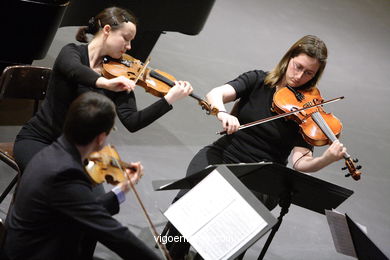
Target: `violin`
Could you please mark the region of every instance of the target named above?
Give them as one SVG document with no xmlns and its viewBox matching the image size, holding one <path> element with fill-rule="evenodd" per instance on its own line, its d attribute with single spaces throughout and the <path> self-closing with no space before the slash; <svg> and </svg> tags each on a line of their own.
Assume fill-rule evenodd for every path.
<svg viewBox="0 0 390 260">
<path fill-rule="evenodd" d="M 85 164 L 85 168 L 90 177 L 95 184 L 100 184 L 106 181 L 108 184 L 116 185 L 126 180 L 127 179 L 126 174 L 122 169 L 129 169 L 135 171 L 137 170 L 129 164 L 120 160 L 119 155 L 115 148 L 111 144 L 103 147 L 100 151 L 91 153 L 88 157 Z"/>
<path fill-rule="evenodd" d="M 315 146 L 321 146 L 335 142 L 342 131 L 342 125 L 339 119 L 331 113 L 326 113 L 322 106 L 317 106 L 288 116 L 286 117 L 299 123 L 301 133 L 307 142 Z M 321 105 L 324 101 L 317 88 L 312 88 L 309 90 L 303 91 L 299 91 L 289 86 L 278 90 L 273 97 L 272 109 L 279 114 L 283 114 L 287 112 L 293 112 L 298 109 L 308 107 L 314 105 Z M 355 180 L 359 180 L 361 174 L 360 170 L 361 166 L 359 165 L 355 167 L 354 162 L 358 162 L 358 158 L 352 160 L 350 155 L 347 152 L 344 156 L 346 167 L 342 167 L 342 171 L 348 169 L 349 173 L 345 177 L 351 176 Z"/>
<path fill-rule="evenodd" d="M 103 183 L 105 181 L 108 183 L 115 185 L 123 181 L 127 180 L 127 174 L 123 169 L 130 169 L 136 172 L 136 169 L 130 164 L 121 160 L 117 151 L 114 146 L 108 145 L 104 147 L 100 151 L 91 153 L 88 157 L 85 163 L 85 169 L 93 181 L 97 184 Z M 130 186 L 140 206 L 149 225 L 150 230 L 152 234 L 156 237 L 160 236 L 159 235 L 149 216 L 143 203 L 133 183 L 130 181 Z M 156 240 L 157 244 L 163 255 L 165 259 L 172 260 L 170 255 L 164 244 L 162 244 L 160 240 Z"/>
<path fill-rule="evenodd" d="M 300 131 L 305 141 L 314 146 L 321 146 L 330 144 L 336 141 L 342 130 L 342 124 L 340 120 L 331 113 L 326 113 L 323 108 L 323 105 L 343 99 L 345 97 L 340 97 L 325 101 L 322 98 L 318 89 L 316 88 L 311 88 L 310 90 L 300 91 L 294 89 L 294 88 L 287 86 L 276 91 L 273 97 L 273 101 L 271 110 L 279 114 L 274 116 L 273 116 L 239 126 L 239 130 L 254 126 L 280 118 L 284 117 L 298 123 L 300 127 Z M 361 165 L 355 166 L 354 163 L 358 162 L 358 158 L 352 160 L 350 155 L 347 152 L 344 156 L 346 166 L 341 169 L 344 170 L 348 169 L 349 173 L 344 176 L 348 177 L 351 176 L 355 180 L 359 180 L 361 173 L 360 171 Z M 226 131 L 221 131 L 216 134 L 226 134 Z"/>
<path fill-rule="evenodd" d="M 164 97 L 175 84 L 176 79 L 171 75 L 165 72 L 147 67 L 149 59 L 145 64 L 138 60 L 127 54 L 123 54 L 121 59 L 114 59 L 110 57 L 105 57 L 103 60 L 103 70 L 102 72 L 103 76 L 109 79 L 120 76 L 124 76 L 136 82 L 136 84 L 144 88 L 145 91 L 157 97 Z M 210 115 L 216 115 L 219 111 L 215 108 L 211 108 L 210 104 L 195 94 L 191 93 L 189 96 L 197 100 L 199 105 Z"/>
</svg>

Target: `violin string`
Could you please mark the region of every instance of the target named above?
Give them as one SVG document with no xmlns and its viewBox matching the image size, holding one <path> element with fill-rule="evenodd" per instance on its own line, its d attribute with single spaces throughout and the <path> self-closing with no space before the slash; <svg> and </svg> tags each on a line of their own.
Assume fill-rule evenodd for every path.
<svg viewBox="0 0 390 260">
<path fill-rule="evenodd" d="M 330 128 L 326 123 L 325 121 L 319 112 L 315 112 L 311 115 L 316 124 L 317 124 L 326 136 L 333 142 L 336 140 L 337 140 L 337 138 L 334 134 L 332 130 Z"/>
<path fill-rule="evenodd" d="M 328 125 L 322 116 L 319 112 L 314 112 L 312 115 L 312 117 L 315 122 L 329 139 L 333 142 L 337 140 L 339 140 L 338 139 Z M 349 159 L 350 157 L 350 156 L 347 152 L 344 157 L 345 159 Z"/>
</svg>

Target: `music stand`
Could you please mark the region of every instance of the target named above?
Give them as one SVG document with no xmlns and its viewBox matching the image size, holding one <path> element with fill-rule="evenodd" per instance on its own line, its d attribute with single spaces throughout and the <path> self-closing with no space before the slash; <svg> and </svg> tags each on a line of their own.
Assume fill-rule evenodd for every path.
<svg viewBox="0 0 390 260">
<path fill-rule="evenodd" d="M 332 236 L 336 250 L 337 252 L 363 260 L 375 259 L 378 260 L 387 260 L 389 259 L 374 243 L 367 235 L 362 228 L 357 225 L 347 214 L 342 214 L 335 211 L 326 210 L 326 215 Z"/>
<path fill-rule="evenodd" d="M 250 190 L 279 198 L 279 204 L 281 207 L 281 212 L 278 218 L 278 222 L 273 228 L 268 238 L 258 259 L 262 259 L 281 223 L 284 215 L 288 213 L 288 209 L 291 203 L 321 214 L 325 214 L 326 209 L 330 210 L 336 208 L 350 196 L 353 194 L 353 191 L 294 170 L 279 164 L 270 162 L 262 162 L 260 163 L 234 164 L 220 164 L 227 167 Z M 190 189 L 194 186 L 212 171 L 220 165 L 212 165 L 207 168 L 197 173 L 179 180 L 173 181 L 153 181 L 153 186 L 156 191 L 178 189 Z"/>
</svg>

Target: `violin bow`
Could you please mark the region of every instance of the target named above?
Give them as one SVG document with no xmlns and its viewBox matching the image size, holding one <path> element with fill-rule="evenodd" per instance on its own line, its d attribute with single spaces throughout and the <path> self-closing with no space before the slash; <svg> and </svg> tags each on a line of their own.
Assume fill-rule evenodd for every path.
<svg viewBox="0 0 390 260">
<path fill-rule="evenodd" d="M 149 57 L 144 64 L 144 65 L 141 70 L 140 73 L 139 73 L 134 81 L 136 84 L 138 81 L 144 73 L 149 63 L 151 58 Z"/>
<path fill-rule="evenodd" d="M 136 189 L 134 184 L 129 180 L 130 186 L 140 206 L 149 225 L 149 228 L 152 234 L 157 238 L 159 235 L 153 223 L 152 222 L 150 217 L 146 210 L 146 209 Z M 166 260 L 172 260 L 172 258 L 164 244 L 163 244 L 157 239 L 156 241 L 159 248 L 163 255 Z M 112 155 L 112 159 L 115 160 L 120 170 L 123 174 L 126 179 L 127 179 L 128 174 L 124 171 L 121 165 L 117 159 L 113 156 Z M 111 146 L 110 147 L 112 150 Z"/>
<path fill-rule="evenodd" d="M 277 115 L 262 119 L 249 123 L 245 124 L 240 126 L 238 130 L 241 130 L 247 128 L 277 119 L 285 117 L 308 109 L 320 106 L 334 102 L 338 101 L 344 98 L 344 96 L 342 96 L 337 98 L 336 98 L 321 102 L 321 103 L 316 104 L 299 109 L 289 112 Z M 215 134 L 223 135 L 227 133 L 226 131 L 220 131 Z"/>
</svg>

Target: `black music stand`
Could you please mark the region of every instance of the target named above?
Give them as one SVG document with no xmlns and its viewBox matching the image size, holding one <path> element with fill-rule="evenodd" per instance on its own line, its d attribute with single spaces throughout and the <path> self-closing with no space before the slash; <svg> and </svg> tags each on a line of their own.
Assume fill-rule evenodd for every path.
<svg viewBox="0 0 390 260">
<path fill-rule="evenodd" d="M 326 214 L 331 232 L 332 236 L 335 246 L 337 252 L 363 260 L 368 260 L 372 259 L 381 260 L 387 260 L 389 259 L 374 243 L 367 235 L 347 214 L 343 214 L 333 211 L 326 210 Z"/>
<path fill-rule="evenodd" d="M 353 194 L 353 191 L 322 180 L 286 167 L 282 165 L 270 162 L 263 162 L 259 163 L 237 164 L 223 164 L 250 190 L 279 198 L 279 204 L 281 208 L 281 212 L 277 223 L 273 228 L 268 238 L 258 259 L 262 259 L 281 223 L 284 215 L 288 213 L 288 210 L 291 203 L 321 214 L 325 214 L 326 209 L 330 210 L 336 208 L 349 197 Z M 195 174 L 176 181 L 153 181 L 153 186 L 155 190 L 191 189 L 193 187 L 212 171 L 220 165 L 212 165 L 207 168 Z"/>
</svg>

